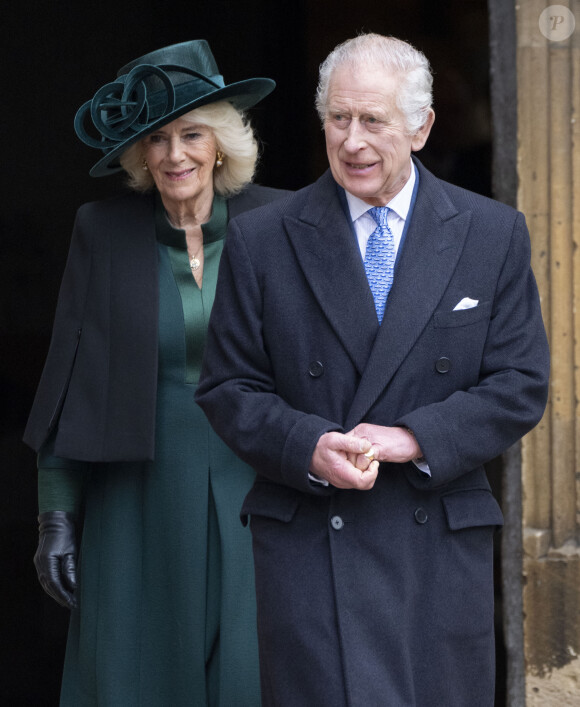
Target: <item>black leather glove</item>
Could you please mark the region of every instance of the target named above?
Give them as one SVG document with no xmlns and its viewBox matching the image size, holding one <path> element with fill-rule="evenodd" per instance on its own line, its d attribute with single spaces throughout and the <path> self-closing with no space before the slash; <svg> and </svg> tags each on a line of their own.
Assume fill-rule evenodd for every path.
<svg viewBox="0 0 580 707">
<path fill-rule="evenodd" d="M 74 518 L 72 514 L 62 511 L 51 511 L 42 513 L 38 516 L 39 528 L 39 543 L 34 558 L 34 562 L 40 583 L 46 593 L 64 607 L 71 609 L 76 607 L 76 600 L 74 593 L 76 586 L 76 557 L 77 553 Z"/>
</svg>

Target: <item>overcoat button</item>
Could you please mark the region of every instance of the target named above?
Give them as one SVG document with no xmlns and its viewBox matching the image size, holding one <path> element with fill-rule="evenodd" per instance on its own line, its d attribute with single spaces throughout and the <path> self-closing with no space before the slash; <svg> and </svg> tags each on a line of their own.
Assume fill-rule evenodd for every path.
<svg viewBox="0 0 580 707">
<path fill-rule="evenodd" d="M 417 523 L 422 524 L 426 523 L 428 518 L 426 511 L 422 508 L 420 507 L 415 510 L 414 515 L 415 519 Z"/>
<path fill-rule="evenodd" d="M 451 361 L 446 357 L 442 357 L 437 360 L 435 365 L 437 372 L 442 374 L 446 373 L 450 370 L 451 366 Z"/>
<path fill-rule="evenodd" d="M 340 530 L 344 527 L 344 522 L 340 516 L 333 516 L 331 519 L 331 526 L 336 530 Z"/>
<path fill-rule="evenodd" d="M 323 364 L 319 361 L 315 361 L 310 364 L 308 369 L 309 375 L 315 378 L 319 377 L 323 374 L 324 368 Z"/>
</svg>

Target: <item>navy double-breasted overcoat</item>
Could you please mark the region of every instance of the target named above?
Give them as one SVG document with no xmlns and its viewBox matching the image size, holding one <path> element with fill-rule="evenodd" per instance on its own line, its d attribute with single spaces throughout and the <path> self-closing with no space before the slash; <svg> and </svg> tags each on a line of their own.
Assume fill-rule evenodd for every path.
<svg viewBox="0 0 580 707">
<path fill-rule="evenodd" d="M 483 464 L 503 452 L 538 422 L 546 405 L 549 357 L 535 281 L 530 266 L 530 242 L 523 215 L 506 206 L 438 180 L 416 161 L 419 177 L 418 193 L 381 327 L 378 323 L 358 247 L 330 172 L 297 194 L 232 220 L 223 254 L 198 400 L 218 433 L 259 475 L 245 502 L 243 516 L 251 516 L 257 583 L 263 704 L 290 707 L 321 705 L 360 707 L 492 707 L 494 684 L 492 536 L 503 516 L 490 490 Z M 414 431 L 430 468 L 430 478 L 412 464 L 382 464 L 375 487 L 369 491 L 340 490 L 313 484 L 307 472 L 318 437 L 330 430 L 348 431 L 362 421 L 382 425 L 405 425 Z M 478 302 L 474 308 L 454 310 L 464 297 Z"/>
</svg>

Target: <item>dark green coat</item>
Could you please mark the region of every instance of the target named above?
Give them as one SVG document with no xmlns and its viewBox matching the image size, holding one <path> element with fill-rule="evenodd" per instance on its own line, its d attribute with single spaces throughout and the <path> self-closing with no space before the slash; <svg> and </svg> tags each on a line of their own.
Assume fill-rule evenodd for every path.
<svg viewBox="0 0 580 707">
<path fill-rule="evenodd" d="M 68 706 L 153 707 L 203 705 L 251 707 L 260 703 L 252 560 L 249 532 L 239 524 L 238 512 L 255 475 L 214 435 L 194 398 L 208 317 L 212 304 L 227 215 L 216 225 L 216 204 L 210 223 L 204 227 L 205 259 L 203 290 L 197 288 L 189 270 L 183 232 L 171 228 L 162 214 L 156 229 L 154 199 L 131 195 L 80 209 L 62 288 L 49 357 L 27 430 L 27 439 L 44 441 L 42 432 L 56 424 L 56 454 L 75 459 L 88 476 L 79 573 L 79 608 L 72 613 L 60 704 Z M 246 193 L 228 203 L 230 214 L 282 194 L 252 186 Z M 53 411 L 57 411 L 55 423 L 47 423 Z"/>
</svg>

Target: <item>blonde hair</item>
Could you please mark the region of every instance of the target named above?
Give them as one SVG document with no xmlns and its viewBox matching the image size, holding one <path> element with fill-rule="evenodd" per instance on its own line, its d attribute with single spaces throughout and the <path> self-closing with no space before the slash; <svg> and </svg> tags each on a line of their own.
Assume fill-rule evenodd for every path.
<svg viewBox="0 0 580 707">
<path fill-rule="evenodd" d="M 324 123 L 328 106 L 328 91 L 333 72 L 340 66 L 345 65 L 354 67 L 367 66 L 379 66 L 386 72 L 398 74 L 400 78 L 396 99 L 399 108 L 404 116 L 408 132 L 413 135 L 425 124 L 432 104 L 432 76 L 428 60 L 424 54 L 405 41 L 392 37 L 369 33 L 359 35 L 340 44 L 332 51 L 321 65 L 319 71 L 319 80 L 316 97 L 316 106 L 320 119 Z"/>
<path fill-rule="evenodd" d="M 231 196 L 239 192 L 253 179 L 258 157 L 258 145 L 251 124 L 244 114 L 227 101 L 220 101 L 199 107 L 181 116 L 191 122 L 209 127 L 215 136 L 217 149 L 225 155 L 222 166 L 214 169 L 214 191 L 224 196 Z M 155 186 L 151 173 L 143 169 L 143 151 L 141 140 L 127 149 L 120 158 L 121 165 L 128 175 L 128 185 L 138 191 L 148 191 Z"/>
</svg>

